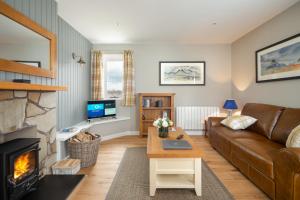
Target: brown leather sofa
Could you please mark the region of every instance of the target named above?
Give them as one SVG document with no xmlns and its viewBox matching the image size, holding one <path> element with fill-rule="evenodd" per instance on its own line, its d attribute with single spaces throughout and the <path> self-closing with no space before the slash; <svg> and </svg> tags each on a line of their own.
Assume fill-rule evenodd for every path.
<svg viewBox="0 0 300 200">
<path fill-rule="evenodd" d="M 259 120 L 256 123 L 245 130 L 234 131 L 220 124 L 224 118 L 216 117 L 210 117 L 208 120 L 208 134 L 209 140 L 212 146 L 229 161 L 254 183 L 272 199 L 300 200 L 300 148 L 286 148 L 285 144 L 289 134 L 296 126 L 300 124 L 300 109 L 286 108 L 278 106 L 262 104 L 249 103 L 244 106 L 242 111 L 242 115 L 249 115 Z"/>
</svg>

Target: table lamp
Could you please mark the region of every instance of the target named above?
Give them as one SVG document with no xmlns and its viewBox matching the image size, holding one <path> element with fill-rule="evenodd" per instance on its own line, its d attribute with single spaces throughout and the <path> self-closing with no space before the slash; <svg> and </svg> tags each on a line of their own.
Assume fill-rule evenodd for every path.
<svg viewBox="0 0 300 200">
<path fill-rule="evenodd" d="M 232 112 L 233 110 L 238 108 L 237 104 L 236 104 L 235 100 L 231 99 L 227 99 L 224 104 L 223 107 L 225 109 L 228 111 L 228 116 L 231 116 L 232 114 Z"/>
</svg>

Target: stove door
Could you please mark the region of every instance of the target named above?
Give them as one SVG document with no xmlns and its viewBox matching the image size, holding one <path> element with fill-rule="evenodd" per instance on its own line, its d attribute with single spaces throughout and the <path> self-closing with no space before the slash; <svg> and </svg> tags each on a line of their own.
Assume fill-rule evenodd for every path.
<svg viewBox="0 0 300 200">
<path fill-rule="evenodd" d="M 13 164 L 13 179 L 14 179 L 16 183 L 20 182 L 24 179 L 29 176 L 34 172 L 37 167 L 37 163 L 36 156 L 37 153 L 36 150 L 30 150 L 15 157 Z"/>
<path fill-rule="evenodd" d="M 7 181 L 8 191 L 9 200 L 16 200 L 20 199 L 25 195 L 30 192 L 36 189 L 39 176 L 39 158 L 38 156 L 39 152 L 38 145 L 28 148 L 24 149 L 9 156 L 9 165 L 10 163 L 9 169 L 9 173 Z"/>
</svg>

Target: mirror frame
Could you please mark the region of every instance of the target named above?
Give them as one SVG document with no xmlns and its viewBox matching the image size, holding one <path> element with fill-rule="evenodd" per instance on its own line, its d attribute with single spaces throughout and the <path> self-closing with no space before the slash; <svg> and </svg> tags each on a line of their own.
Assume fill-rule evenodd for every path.
<svg viewBox="0 0 300 200">
<path fill-rule="evenodd" d="M 56 78 L 57 56 L 57 41 L 55 33 L 50 32 L 29 18 L 2 1 L 0 0 L 0 14 L 1 14 L 20 24 L 29 29 L 44 37 L 49 40 L 50 44 L 50 66 L 49 70 L 35 67 L 28 65 L 23 64 L 0 58 L 0 71 L 13 72 L 24 74 L 39 76 L 43 77 Z"/>
</svg>

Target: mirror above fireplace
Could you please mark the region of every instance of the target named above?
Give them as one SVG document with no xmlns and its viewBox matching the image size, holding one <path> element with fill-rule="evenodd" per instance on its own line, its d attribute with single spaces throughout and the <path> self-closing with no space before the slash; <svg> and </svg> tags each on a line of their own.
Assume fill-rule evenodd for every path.
<svg viewBox="0 0 300 200">
<path fill-rule="evenodd" d="M 39 25 L 26 16 L 14 9 L 4 2 L 0 1 L 0 71 L 6 71 L 45 77 L 55 78 L 56 66 L 56 36 Z"/>
<path fill-rule="evenodd" d="M 3 15 L 0 15 L 0 22 L 1 26 L 0 33 L 0 55 L 1 59 L 9 60 L 10 61 L 24 64 L 33 67 L 37 67 L 42 69 L 49 70 L 50 68 L 50 40 L 40 35 L 18 23 Z"/>
</svg>

